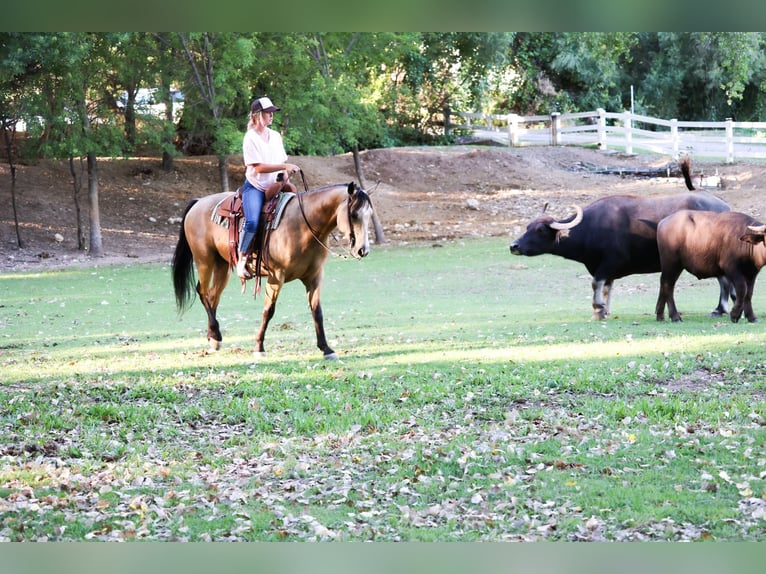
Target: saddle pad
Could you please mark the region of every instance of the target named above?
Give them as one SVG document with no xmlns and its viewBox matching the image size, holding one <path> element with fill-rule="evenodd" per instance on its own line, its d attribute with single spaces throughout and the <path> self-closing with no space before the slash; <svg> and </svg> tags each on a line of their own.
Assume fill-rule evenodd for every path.
<svg viewBox="0 0 766 574">
<path fill-rule="evenodd" d="M 286 206 L 289 202 L 296 194 L 292 192 L 280 192 L 279 202 L 275 210 L 274 216 L 271 222 L 271 229 L 275 229 L 278 227 L 281 217 Z"/>
</svg>

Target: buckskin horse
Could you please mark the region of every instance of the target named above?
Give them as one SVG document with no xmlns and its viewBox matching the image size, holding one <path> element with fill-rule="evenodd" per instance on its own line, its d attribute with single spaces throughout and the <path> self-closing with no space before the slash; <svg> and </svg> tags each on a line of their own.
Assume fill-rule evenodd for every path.
<svg viewBox="0 0 766 574">
<path fill-rule="evenodd" d="M 320 298 L 325 262 L 330 252 L 327 240 L 336 227 L 348 241 L 349 254 L 356 259 L 364 258 L 370 251 L 368 230 L 373 208 L 368 194 L 352 182 L 347 184 L 335 184 L 299 193 L 284 208 L 278 227 L 270 231 L 270 237 L 264 248 L 264 263 L 260 275 L 267 278 L 261 324 L 256 337 L 256 353 L 264 354 L 264 339 L 268 325 L 274 314 L 279 293 L 284 283 L 299 279 L 304 284 L 315 327 L 318 347 L 329 361 L 338 357 L 328 344 L 325 336 Z M 172 261 L 172 274 L 177 306 L 180 314 L 193 304 L 194 266 L 197 270 L 196 292 L 208 315 L 207 337 L 211 350 L 218 350 L 222 338 L 216 312 L 222 293 L 228 282 L 231 268 L 228 229 L 215 222 L 213 212 L 220 202 L 232 196 L 233 192 L 224 192 L 192 200 L 187 206 L 183 216 L 179 238 Z"/>
</svg>

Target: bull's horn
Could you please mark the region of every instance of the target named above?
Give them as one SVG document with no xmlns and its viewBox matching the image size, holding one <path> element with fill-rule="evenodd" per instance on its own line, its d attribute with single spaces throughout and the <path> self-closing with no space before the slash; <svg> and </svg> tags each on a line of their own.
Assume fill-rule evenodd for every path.
<svg viewBox="0 0 766 574">
<path fill-rule="evenodd" d="M 571 222 L 566 223 L 558 222 L 552 222 L 550 225 L 551 228 L 557 230 L 567 230 L 572 228 L 579 224 L 582 220 L 583 216 L 583 212 L 581 207 L 577 205 L 571 206 L 576 210 L 576 214 L 574 218 Z"/>
<path fill-rule="evenodd" d="M 761 225 L 757 226 L 748 226 L 748 230 L 752 231 L 753 232 L 762 234 L 766 233 L 766 225 Z"/>
</svg>

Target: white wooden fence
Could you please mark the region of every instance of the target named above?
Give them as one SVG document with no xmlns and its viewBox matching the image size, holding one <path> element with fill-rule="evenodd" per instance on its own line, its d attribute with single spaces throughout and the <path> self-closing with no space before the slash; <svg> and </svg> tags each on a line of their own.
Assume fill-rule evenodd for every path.
<svg viewBox="0 0 766 574">
<path fill-rule="evenodd" d="M 732 164 L 736 159 L 766 159 L 766 122 L 739 122 L 728 119 L 722 122 L 697 122 L 660 119 L 626 112 L 616 113 L 599 109 L 591 112 L 529 116 L 470 113 L 456 113 L 450 116 L 449 129 L 469 132 L 478 137 L 506 143 L 511 146 L 544 145 L 592 145 L 602 150 L 618 149 L 632 155 L 638 150 L 670 155 L 676 158 L 683 152 L 697 157 L 718 158 Z"/>
</svg>

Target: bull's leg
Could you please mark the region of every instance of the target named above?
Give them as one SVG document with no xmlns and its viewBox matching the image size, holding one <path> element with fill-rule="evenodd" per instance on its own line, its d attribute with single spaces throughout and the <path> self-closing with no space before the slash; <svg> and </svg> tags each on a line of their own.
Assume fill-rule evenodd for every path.
<svg viewBox="0 0 766 574">
<path fill-rule="evenodd" d="M 748 288 L 744 277 L 738 277 L 731 281 L 736 293 L 736 299 L 731 311 L 730 316 L 732 322 L 738 322 L 742 315 L 747 303 L 747 294 Z"/>
<path fill-rule="evenodd" d="M 611 289 L 611 283 L 603 279 L 598 280 L 594 277 L 592 278 L 593 300 L 593 320 L 601 320 L 606 319 L 609 313 L 609 301 Z M 603 298 L 606 293 L 606 300 Z"/>
<path fill-rule="evenodd" d="M 613 281 L 607 280 L 604 284 L 602 290 L 602 295 L 604 300 L 606 316 L 611 316 L 611 300 Z"/>
<path fill-rule="evenodd" d="M 745 305 L 745 315 L 749 322 L 757 322 L 758 319 L 753 310 L 752 303 L 752 299 L 754 288 L 755 281 L 755 277 L 747 280 L 747 299 Z"/>
<path fill-rule="evenodd" d="M 320 301 L 320 289 L 322 278 L 321 271 L 319 276 L 312 280 L 304 280 L 304 284 L 306 288 L 308 302 L 314 322 L 317 340 L 317 346 L 323 353 L 325 360 L 337 360 L 338 358 L 333 349 L 328 345 L 325 334 L 323 323 L 323 314 Z"/>
<path fill-rule="evenodd" d="M 264 303 L 260 328 L 256 336 L 256 353 L 263 355 L 265 354 L 264 340 L 266 331 L 270 322 L 274 315 L 278 297 L 282 287 L 283 283 L 281 278 L 273 278 L 270 276 L 266 285 Z"/>
<path fill-rule="evenodd" d="M 729 313 L 728 301 L 732 294 L 732 288 L 731 284 L 727 278 L 724 276 L 718 278 L 719 284 L 719 301 L 718 305 L 710 314 L 711 317 L 719 317 Z"/>
<path fill-rule="evenodd" d="M 665 290 L 664 283 L 661 279 L 655 311 L 657 321 L 665 321 L 665 307 L 667 303 L 667 298 L 665 294 Z"/>
<path fill-rule="evenodd" d="M 664 321 L 664 308 L 667 303 L 668 314 L 673 322 L 678 322 L 682 321 L 680 314 L 677 309 L 674 298 L 674 288 L 680 274 L 680 270 L 676 269 L 662 271 L 661 275 L 659 295 L 655 311 L 657 321 Z"/>
</svg>

